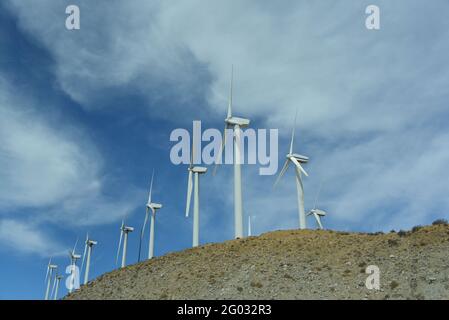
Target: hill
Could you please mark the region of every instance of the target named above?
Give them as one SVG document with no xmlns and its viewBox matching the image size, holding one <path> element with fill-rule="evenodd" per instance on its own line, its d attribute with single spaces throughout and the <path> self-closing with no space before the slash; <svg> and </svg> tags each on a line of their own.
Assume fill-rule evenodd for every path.
<svg viewBox="0 0 449 320">
<path fill-rule="evenodd" d="M 440 224 L 399 232 L 369 234 L 311 230 L 276 231 L 253 237 L 212 244 L 173 253 L 107 273 L 66 297 L 66 299 L 449 299 L 449 225 Z M 368 276 L 365 272 L 368 265 L 377 265 L 380 270 L 380 290 L 368 290 L 364 284 Z"/>
</svg>

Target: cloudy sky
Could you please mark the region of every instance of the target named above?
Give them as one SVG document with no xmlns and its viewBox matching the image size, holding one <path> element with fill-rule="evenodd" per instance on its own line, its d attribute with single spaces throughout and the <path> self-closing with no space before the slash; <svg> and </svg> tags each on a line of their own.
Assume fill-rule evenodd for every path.
<svg viewBox="0 0 449 320">
<path fill-rule="evenodd" d="M 43 298 L 46 265 L 51 255 L 63 272 L 68 263 L 67 250 L 88 231 L 100 244 L 95 248 L 91 273 L 93 277 L 113 269 L 121 219 L 126 215 L 128 224 L 141 228 L 151 172 L 155 170 L 154 200 L 163 203 L 156 225 L 156 255 L 188 248 L 191 242 L 191 221 L 184 218 L 187 167 L 170 163 L 170 133 L 177 128 L 192 129 L 192 120 L 201 120 L 203 128 L 223 128 L 231 64 L 235 67 L 234 113 L 252 119 L 251 128 L 279 129 L 279 163 L 283 162 L 296 108 L 298 112 L 298 129 L 295 150 L 310 157 L 309 177 L 305 179 L 306 207 L 311 207 L 320 183 L 323 188 L 317 205 L 329 212 L 323 224 L 330 229 L 357 231 L 400 230 L 448 216 L 449 164 L 449 84 L 447 56 L 449 49 L 448 0 L 420 1 L 283 1 L 269 4 L 258 1 L 240 1 L 54 0 L 5 0 L 0 5 L 0 298 Z M 247 165 L 243 171 L 244 212 L 253 215 L 254 233 L 298 227 L 294 172 L 288 171 L 278 188 L 273 190 L 274 176 L 258 176 L 258 165 Z M 210 172 L 201 178 L 201 242 L 217 242 L 233 238 L 232 168 L 224 165 L 214 177 Z M 81 9 L 81 30 L 70 31 L 65 28 L 66 6 L 76 4 Z M 380 7 L 381 30 L 367 30 L 365 8 L 372 3 Z M 136 261 L 138 237 L 136 232 L 130 237 L 129 262 Z"/>
</svg>

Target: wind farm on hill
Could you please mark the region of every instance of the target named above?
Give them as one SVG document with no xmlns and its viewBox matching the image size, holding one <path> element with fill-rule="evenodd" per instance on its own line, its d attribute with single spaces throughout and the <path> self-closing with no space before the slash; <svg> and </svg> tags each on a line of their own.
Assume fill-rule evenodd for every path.
<svg viewBox="0 0 449 320">
<path fill-rule="evenodd" d="M 350 246 L 354 246 L 362 240 L 376 240 L 368 250 L 372 250 L 382 241 L 396 241 L 393 235 L 370 236 L 353 234 L 347 237 L 342 234 L 324 230 L 322 218 L 326 216 L 326 211 L 316 208 L 319 192 L 315 196 L 313 209 L 306 213 L 304 198 L 303 176 L 309 176 L 303 166 L 310 162 L 308 157 L 294 152 L 295 146 L 296 113 L 286 160 L 273 185 L 275 188 L 292 163 L 295 173 L 295 179 L 297 191 L 298 223 L 299 231 L 277 232 L 254 239 L 245 240 L 243 225 L 244 220 L 241 163 L 241 129 L 249 126 L 251 120 L 233 115 L 233 69 L 231 75 L 225 130 L 233 129 L 234 205 L 234 236 L 235 242 L 231 241 L 221 245 L 210 245 L 161 258 L 153 262 L 155 242 L 155 222 L 158 212 L 164 205 L 153 201 L 154 169 L 152 174 L 144 219 L 139 236 L 138 259 L 139 264 L 127 268 L 128 239 L 136 228 L 127 224 L 125 217 L 122 221 L 116 257 L 116 267 L 120 266 L 120 270 L 101 277 L 93 286 L 89 284 L 89 276 L 93 247 L 99 243 L 86 236 L 84 252 L 82 256 L 76 253 L 77 242 L 70 252 L 69 298 L 195 298 L 184 293 L 192 284 L 186 284 L 186 288 L 175 292 L 169 284 L 158 284 L 158 289 L 141 291 L 130 289 L 121 293 L 117 291 L 108 295 L 104 295 L 94 290 L 103 286 L 111 286 L 116 277 L 127 277 L 136 272 L 140 275 L 149 272 L 156 272 L 148 277 L 152 279 L 162 269 L 161 265 L 169 259 L 176 261 L 177 257 L 188 255 L 197 256 L 216 248 L 222 255 L 220 259 L 227 259 L 238 252 L 242 260 L 241 269 L 250 268 L 245 272 L 271 273 L 269 268 L 255 272 L 262 265 L 251 259 L 267 259 L 271 263 L 275 263 L 272 258 L 260 252 L 260 256 L 246 256 L 248 248 L 254 248 L 255 252 L 262 250 L 259 246 L 266 248 L 264 252 L 274 254 L 278 247 L 277 243 L 296 243 L 285 248 L 280 246 L 277 255 L 284 254 L 279 261 L 286 259 L 285 266 L 290 269 L 293 263 L 301 265 L 309 261 L 311 265 L 304 265 L 305 270 L 313 273 L 312 267 L 331 273 L 335 271 L 331 263 L 323 264 L 325 260 L 312 259 L 309 255 L 310 248 L 302 249 L 314 242 L 312 246 L 323 254 L 323 251 L 318 249 L 321 245 L 338 250 L 337 243 L 345 242 L 345 239 L 354 239 Z M 208 168 L 194 165 L 195 146 L 192 145 L 188 170 L 185 216 L 189 217 L 193 193 L 193 215 L 192 248 L 199 247 L 201 243 L 200 232 L 200 176 L 207 173 Z M 251 282 L 252 290 L 240 289 L 236 282 L 241 275 L 229 275 L 226 269 L 219 274 L 213 273 L 211 282 L 227 281 L 236 291 L 234 296 L 230 291 L 210 293 L 210 289 L 204 288 L 204 292 L 196 292 L 197 298 L 233 298 L 237 297 L 256 298 L 273 298 L 277 297 L 292 298 L 313 298 L 317 292 L 293 292 L 291 297 L 278 292 L 271 295 L 268 290 L 259 296 L 255 295 L 259 284 Z M 50 260 L 47 267 L 45 299 L 57 299 L 59 286 L 62 276 L 57 272 L 58 267 Z M 148 262 L 140 263 L 149 219 Z M 80 293 L 71 294 L 78 286 L 77 262 L 82 258 L 81 271 L 84 277 Z M 368 261 L 348 258 L 348 274 L 356 263 L 361 269 Z M 197 264 L 194 272 L 200 274 L 205 270 L 211 270 L 208 260 L 203 260 L 204 266 Z M 307 230 L 307 217 L 315 218 L 318 230 Z M 224 133 L 217 159 L 221 159 L 226 145 L 226 135 Z M 247 236 L 251 236 L 251 218 L 248 214 L 248 229 Z M 271 276 L 266 276 L 267 283 L 260 286 L 272 286 Z M 213 172 L 215 176 L 220 161 L 216 161 Z M 289 274 L 285 273 L 282 277 L 288 283 Z M 232 268 L 237 268 L 233 273 L 240 271 L 233 261 Z M 177 273 L 176 278 L 184 278 L 183 273 Z M 347 297 L 352 297 L 347 290 Z M 304 242 L 296 244 L 297 240 Z M 406 246 L 401 247 L 406 252 Z M 444 232 L 441 228 L 437 232 Z M 165 294 L 163 288 L 168 289 Z M 412 259 L 413 254 L 407 257 Z M 342 294 L 327 297 L 336 297 Z M 218 257 L 216 252 L 213 256 Z M 141 270 L 148 267 L 146 271 Z"/>
</svg>

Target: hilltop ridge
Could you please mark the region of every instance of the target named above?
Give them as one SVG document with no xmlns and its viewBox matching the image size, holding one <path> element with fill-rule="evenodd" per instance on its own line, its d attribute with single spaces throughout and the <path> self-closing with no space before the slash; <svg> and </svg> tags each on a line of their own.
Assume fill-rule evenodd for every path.
<svg viewBox="0 0 449 320">
<path fill-rule="evenodd" d="M 131 265 L 105 274 L 69 295 L 64 299 L 449 299 L 449 227 L 446 223 L 413 229 L 407 232 L 377 233 L 373 234 L 340 232 L 328 230 L 293 230 L 269 232 L 259 236 L 200 246 Z M 380 270 L 380 290 L 368 290 L 364 284 L 368 276 L 365 272 L 368 265 L 377 265 Z"/>
</svg>

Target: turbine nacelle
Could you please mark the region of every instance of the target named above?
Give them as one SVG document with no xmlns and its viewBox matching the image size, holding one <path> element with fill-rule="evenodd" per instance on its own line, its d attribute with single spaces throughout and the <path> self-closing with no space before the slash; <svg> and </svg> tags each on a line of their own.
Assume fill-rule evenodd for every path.
<svg viewBox="0 0 449 320">
<path fill-rule="evenodd" d="M 207 172 L 207 168 L 205 167 L 194 166 L 194 167 L 189 168 L 187 169 L 195 173 L 203 174 Z"/>
<path fill-rule="evenodd" d="M 97 245 L 98 243 L 97 241 L 91 240 L 87 240 L 86 243 L 86 245 L 91 246 Z"/>
<path fill-rule="evenodd" d="M 237 117 L 230 117 L 225 119 L 225 123 L 229 125 L 237 125 L 241 127 L 241 128 L 249 126 L 250 122 L 250 120 L 248 119 Z"/>
<path fill-rule="evenodd" d="M 312 209 L 312 211 L 311 209 L 307 215 L 309 216 L 313 214 L 315 214 L 319 216 L 326 216 L 326 212 L 322 210 L 318 209 Z"/>
<path fill-rule="evenodd" d="M 133 227 L 125 226 L 124 226 L 122 230 L 122 231 L 126 233 L 131 232 L 135 231 L 134 230 L 134 229 Z"/>
<path fill-rule="evenodd" d="M 57 269 L 58 266 L 56 265 L 48 265 L 48 269 Z"/>
<path fill-rule="evenodd" d="M 147 206 L 148 209 L 157 210 L 162 208 L 162 204 L 154 203 L 148 203 Z"/>
<path fill-rule="evenodd" d="M 297 160 L 298 160 L 298 162 L 302 163 L 306 163 L 310 160 L 309 159 L 307 156 L 299 155 L 301 154 L 291 153 L 293 154 L 288 154 L 287 153 L 286 158 L 290 158 L 289 159 L 293 157 L 294 158 Z"/>
</svg>

